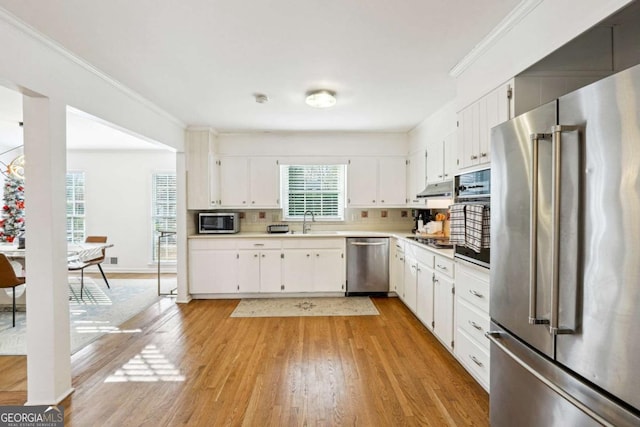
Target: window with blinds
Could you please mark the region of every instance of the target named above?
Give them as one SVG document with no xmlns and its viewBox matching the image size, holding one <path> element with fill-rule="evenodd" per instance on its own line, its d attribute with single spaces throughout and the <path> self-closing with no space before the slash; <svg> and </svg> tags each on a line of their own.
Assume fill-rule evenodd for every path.
<svg viewBox="0 0 640 427">
<path fill-rule="evenodd" d="M 345 165 L 281 165 L 282 180 L 283 220 L 290 220 L 302 219 L 305 212 L 311 211 L 317 220 L 344 220 L 345 190 Z"/>
<path fill-rule="evenodd" d="M 175 173 L 154 173 L 152 178 L 152 258 L 154 262 L 158 262 L 158 239 L 159 231 L 164 230 L 176 231 L 176 177 Z M 177 246 L 175 234 L 162 238 L 160 258 L 161 262 L 176 262 Z"/>
<path fill-rule="evenodd" d="M 67 241 L 72 242 L 83 242 L 85 238 L 85 174 L 81 171 L 76 171 L 72 172 L 68 172 L 66 176 L 66 229 Z"/>
</svg>

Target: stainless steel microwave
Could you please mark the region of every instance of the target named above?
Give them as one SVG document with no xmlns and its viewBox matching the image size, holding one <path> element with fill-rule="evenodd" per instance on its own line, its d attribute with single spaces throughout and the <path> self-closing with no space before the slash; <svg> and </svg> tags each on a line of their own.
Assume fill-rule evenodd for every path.
<svg viewBox="0 0 640 427">
<path fill-rule="evenodd" d="M 206 212 L 198 214 L 198 231 L 200 234 L 235 233 L 239 232 L 240 228 L 240 221 L 238 213 L 216 213 Z"/>
</svg>

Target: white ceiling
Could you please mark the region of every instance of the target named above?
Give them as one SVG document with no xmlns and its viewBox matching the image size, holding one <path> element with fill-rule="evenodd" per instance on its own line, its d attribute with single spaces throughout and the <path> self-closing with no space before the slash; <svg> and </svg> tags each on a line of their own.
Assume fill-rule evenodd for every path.
<svg viewBox="0 0 640 427">
<path fill-rule="evenodd" d="M 188 125 L 213 127 L 221 132 L 244 131 L 408 131 L 455 96 L 455 82 L 447 73 L 518 4 L 520 0 L 364 0 L 194 0 L 172 1 L 142 0 L 0 0 L 0 6 L 109 75 L 153 102 Z M 312 109 L 304 104 L 305 92 L 316 87 L 337 91 L 339 104 L 329 110 Z M 258 105 L 251 94 L 265 93 L 271 101 Z"/>
</svg>

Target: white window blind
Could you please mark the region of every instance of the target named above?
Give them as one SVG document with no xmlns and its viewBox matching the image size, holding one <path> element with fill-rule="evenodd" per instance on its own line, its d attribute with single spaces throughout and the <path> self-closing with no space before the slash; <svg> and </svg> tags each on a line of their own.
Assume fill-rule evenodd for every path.
<svg viewBox="0 0 640 427">
<path fill-rule="evenodd" d="M 158 262 L 158 236 L 160 230 L 176 231 L 176 177 L 175 173 L 154 173 L 152 179 L 152 258 L 154 262 Z M 177 249 L 176 234 L 162 238 L 161 251 L 160 257 L 162 262 L 168 261 L 172 262 L 176 260 Z"/>
<path fill-rule="evenodd" d="M 72 242 L 83 242 L 85 238 L 85 174 L 81 171 L 76 171 L 72 172 L 68 172 L 66 176 L 66 229 L 67 241 Z"/>
<path fill-rule="evenodd" d="M 283 215 L 285 220 L 302 219 L 305 212 L 312 211 L 316 219 L 327 220 L 344 220 L 345 184 L 345 165 L 282 165 L 281 169 L 282 175 L 282 184 Z"/>
</svg>

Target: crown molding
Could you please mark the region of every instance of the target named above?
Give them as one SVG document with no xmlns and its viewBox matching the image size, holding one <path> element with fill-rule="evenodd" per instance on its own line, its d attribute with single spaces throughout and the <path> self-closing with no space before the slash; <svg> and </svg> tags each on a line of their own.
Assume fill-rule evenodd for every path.
<svg viewBox="0 0 640 427">
<path fill-rule="evenodd" d="M 186 129 L 186 124 L 179 119 L 160 107 L 137 92 L 126 86 L 114 78 L 103 72 L 85 60 L 70 51 L 60 44 L 9 12 L 0 6 L 0 20 L 4 21 L 42 44 L 52 50 L 106 82 L 127 96 L 177 125 Z"/>
<path fill-rule="evenodd" d="M 190 125 L 185 129 L 188 133 L 189 131 L 198 132 L 209 132 L 217 136 L 219 133 L 216 129 L 209 126 L 192 126 Z"/>
<path fill-rule="evenodd" d="M 499 23 L 492 29 L 490 33 L 486 36 L 461 60 L 450 70 L 449 75 L 452 77 L 457 78 L 466 70 L 483 54 L 498 41 L 503 37 L 519 22 L 545 0 L 523 0 Z"/>
</svg>

